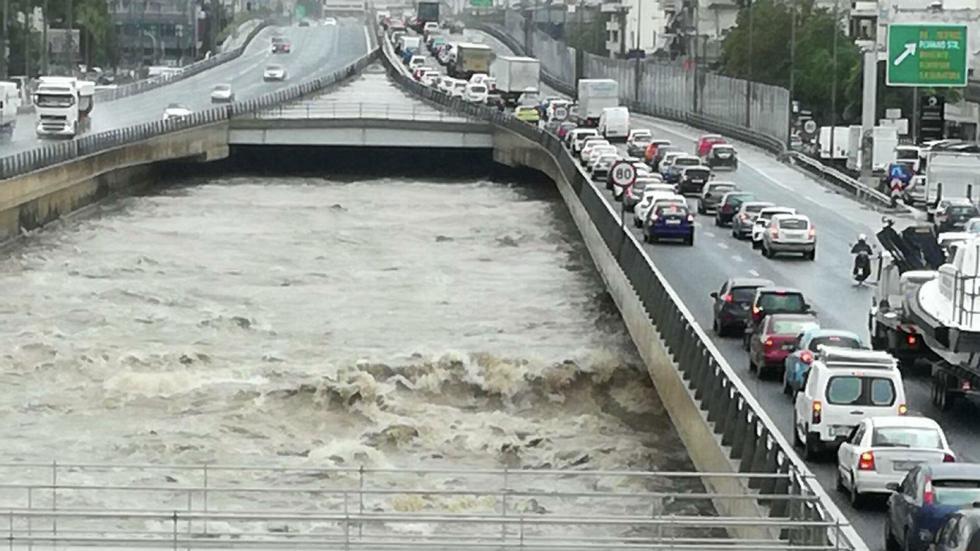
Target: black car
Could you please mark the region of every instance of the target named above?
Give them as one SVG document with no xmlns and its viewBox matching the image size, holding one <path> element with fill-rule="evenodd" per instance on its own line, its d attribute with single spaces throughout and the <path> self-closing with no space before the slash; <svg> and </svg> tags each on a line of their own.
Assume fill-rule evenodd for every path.
<svg viewBox="0 0 980 551">
<path fill-rule="evenodd" d="M 744 329 L 750 317 L 750 309 L 758 288 L 775 286 L 772 281 L 764 279 L 742 278 L 729 278 L 718 292 L 712 292 L 710 296 L 713 300 L 713 330 L 720 336 L 725 336 L 731 334 L 738 334 L 737 330 Z"/>
<path fill-rule="evenodd" d="M 737 153 L 732 145 L 724 143 L 719 143 L 712 146 L 710 152 L 706 156 L 704 161 L 706 165 L 713 169 L 718 168 L 729 168 L 733 170 L 737 169 L 738 165 Z"/>
<path fill-rule="evenodd" d="M 704 186 L 711 177 L 711 169 L 704 166 L 695 166 L 684 169 L 680 177 L 678 184 L 680 194 L 700 194 Z"/>
<path fill-rule="evenodd" d="M 715 215 L 715 225 L 721 227 L 730 225 L 735 215 L 739 210 L 743 202 L 755 200 L 755 195 L 749 192 L 741 191 L 734 191 L 726 194 L 719 203 Z"/>
<path fill-rule="evenodd" d="M 652 160 L 648 163 L 654 171 L 659 171 L 659 167 L 661 162 L 668 152 L 681 151 L 678 147 L 670 145 L 662 145 L 657 148 L 656 154 Z"/>
</svg>

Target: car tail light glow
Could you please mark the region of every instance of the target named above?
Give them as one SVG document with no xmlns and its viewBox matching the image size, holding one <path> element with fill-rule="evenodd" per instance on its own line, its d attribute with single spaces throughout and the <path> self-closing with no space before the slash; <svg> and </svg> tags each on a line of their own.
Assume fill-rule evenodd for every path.
<svg viewBox="0 0 980 551">
<path fill-rule="evenodd" d="M 820 424 L 822 420 L 822 403 L 819 401 L 814 401 L 812 404 L 811 424 Z"/>
<path fill-rule="evenodd" d="M 926 477 L 925 482 L 923 493 L 923 503 L 927 505 L 932 505 L 935 501 L 935 496 L 934 492 L 931 477 Z"/>
<path fill-rule="evenodd" d="M 770 232 L 771 238 L 776 239 L 778 238 L 778 230 L 774 228 Z"/>
<path fill-rule="evenodd" d="M 943 462 L 946 463 L 952 463 L 956 462 L 956 460 L 955 456 L 949 453 L 945 453 L 947 454 L 944 454 Z"/>
<path fill-rule="evenodd" d="M 859 458 L 858 470 L 867 471 L 872 471 L 876 470 L 875 459 L 873 452 L 868 451 L 861 454 Z"/>
<path fill-rule="evenodd" d="M 800 361 L 806 365 L 810 365 L 814 358 L 812 353 L 808 350 L 801 353 L 800 357 Z"/>
<path fill-rule="evenodd" d="M 966 391 L 970 391 L 972 388 L 970 381 L 964 380 L 961 384 L 961 390 Z"/>
<path fill-rule="evenodd" d="M 906 404 L 899 404 L 898 409 L 898 414 L 901 415 L 906 415 L 908 412 L 908 408 Z"/>
<path fill-rule="evenodd" d="M 811 239 L 815 238 L 815 228 L 811 226 L 808 232 L 808 237 Z"/>
<path fill-rule="evenodd" d="M 769 338 L 765 340 L 765 344 L 764 342 L 766 348 L 772 348 L 774 344 L 774 342 L 772 338 Z"/>
<path fill-rule="evenodd" d="M 687 220 L 688 222 L 693 223 L 694 221 L 694 216 L 692 215 L 688 215 Z"/>
<path fill-rule="evenodd" d="M 728 303 L 732 303 L 734 302 L 734 298 L 732 294 L 728 292 L 723 298 L 724 302 Z"/>
<path fill-rule="evenodd" d="M 753 306 L 753 308 L 752 310 L 754 315 L 758 315 L 761 311 L 761 309 L 757 306 Z"/>
<path fill-rule="evenodd" d="M 916 345 L 917 339 L 916 335 L 911 334 L 907 336 L 907 345 L 912 346 Z"/>
</svg>

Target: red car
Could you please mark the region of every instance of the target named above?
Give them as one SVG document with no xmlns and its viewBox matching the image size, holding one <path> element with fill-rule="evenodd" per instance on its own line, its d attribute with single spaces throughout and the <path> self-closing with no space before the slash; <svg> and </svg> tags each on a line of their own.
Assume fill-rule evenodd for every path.
<svg viewBox="0 0 980 551">
<path fill-rule="evenodd" d="M 707 134 L 709 135 L 704 135 L 699 138 L 696 149 L 696 155 L 702 158 L 706 157 L 711 151 L 712 146 L 716 144 L 722 144 L 727 143 L 724 137 L 716 134 Z"/>
<path fill-rule="evenodd" d="M 819 325 L 815 316 L 811 314 L 772 314 L 764 318 L 759 329 L 750 337 L 749 348 L 749 370 L 757 373 L 761 380 L 767 371 L 779 372 L 783 371 L 786 357 L 795 350 L 799 336 L 806 331 Z"/>
</svg>

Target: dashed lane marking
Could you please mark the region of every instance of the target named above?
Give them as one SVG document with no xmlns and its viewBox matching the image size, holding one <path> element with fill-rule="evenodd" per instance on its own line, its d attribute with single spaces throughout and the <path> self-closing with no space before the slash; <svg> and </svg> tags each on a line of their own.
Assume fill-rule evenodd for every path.
<svg viewBox="0 0 980 551">
<path fill-rule="evenodd" d="M 757 270 L 753 269 L 750 269 L 748 273 L 754 277 L 759 277 L 760 275 L 760 274 Z"/>
<path fill-rule="evenodd" d="M 729 248 L 727 244 L 722 242 L 718 242 L 720 243 L 717 243 L 717 246 L 723 249 L 727 249 L 726 250 Z"/>
</svg>

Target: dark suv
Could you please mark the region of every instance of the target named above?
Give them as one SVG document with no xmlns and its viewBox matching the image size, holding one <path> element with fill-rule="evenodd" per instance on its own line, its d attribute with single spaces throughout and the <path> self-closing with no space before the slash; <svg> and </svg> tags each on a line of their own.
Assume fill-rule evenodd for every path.
<svg viewBox="0 0 980 551">
<path fill-rule="evenodd" d="M 747 351 L 750 337 L 758 328 L 767 315 L 780 313 L 795 314 L 815 314 L 807 303 L 802 291 L 791 288 L 770 286 L 758 288 L 753 299 L 743 338 L 743 346 Z"/>
<path fill-rule="evenodd" d="M 774 282 L 765 279 L 731 278 L 726 281 L 718 292 L 712 292 L 710 295 L 713 300 L 713 329 L 720 337 L 735 333 L 739 329 L 744 329 L 750 316 L 750 309 L 758 288 L 775 286 Z"/>
<path fill-rule="evenodd" d="M 724 195 L 718 204 L 715 214 L 715 225 L 721 227 L 729 225 L 740 208 L 743 202 L 755 200 L 755 195 L 749 192 L 743 191 L 733 191 Z"/>
</svg>

